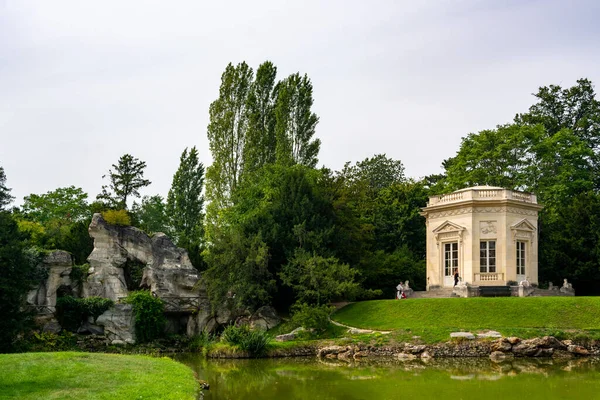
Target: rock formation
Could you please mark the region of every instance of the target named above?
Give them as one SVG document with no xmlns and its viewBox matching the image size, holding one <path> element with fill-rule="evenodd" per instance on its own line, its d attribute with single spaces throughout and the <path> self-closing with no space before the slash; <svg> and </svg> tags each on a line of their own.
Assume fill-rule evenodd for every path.
<svg viewBox="0 0 600 400">
<path fill-rule="evenodd" d="M 198 271 L 192 266 L 186 251 L 175 246 L 165 234 L 158 233 L 151 238 L 141 230 L 130 226 L 118 226 L 107 224 L 100 214 L 94 214 L 89 230 L 90 235 L 94 240 L 94 248 L 88 259 L 90 266 L 89 275 L 84 286 L 84 297 L 97 296 L 111 299 L 116 301 L 127 296 L 128 292 L 128 266 L 133 264 L 143 266 L 143 275 L 140 282 L 133 282 L 134 285 L 150 289 L 157 296 L 163 298 L 200 298 L 199 290 L 195 286 L 200 278 Z"/>
<path fill-rule="evenodd" d="M 65 293 L 76 294 L 78 288 L 71 282 L 70 274 L 73 266 L 72 257 L 67 251 L 57 250 L 47 254 L 42 260 L 42 264 L 49 274 L 46 279 L 40 283 L 36 289 L 30 291 L 27 296 L 27 303 L 36 313 L 36 322 L 44 332 L 51 332 L 56 333 L 60 332 L 61 328 L 54 316 L 57 295 L 61 290 Z"/>
<path fill-rule="evenodd" d="M 47 254 L 42 260 L 42 262 L 48 272 L 48 276 L 45 281 L 41 282 L 38 288 L 29 292 L 27 298 L 27 303 L 40 309 L 46 307 L 52 310 L 56 305 L 57 292 L 63 287 L 66 291 L 74 291 L 70 277 L 73 264 L 71 254 L 65 251 L 57 250 Z"/>
<path fill-rule="evenodd" d="M 109 225 L 99 213 L 94 215 L 88 230 L 94 241 L 94 248 L 88 259 L 90 267 L 81 285 L 71 282 L 72 259 L 70 253 L 63 251 L 55 251 L 46 256 L 43 261 L 49 272 L 48 278 L 28 294 L 28 303 L 38 310 L 40 325 L 51 327 L 53 331 L 61 330 L 53 315 L 58 293 L 84 297 L 96 296 L 113 300 L 117 304 L 94 321 L 85 322 L 80 331 L 98 334 L 102 331 L 112 343 L 133 343 L 135 339 L 133 313 L 130 306 L 119 302 L 133 290 L 147 289 L 164 301 L 170 332 L 193 335 L 205 330 L 212 332 L 220 326 L 232 323 L 240 313 L 234 311 L 230 304 L 223 304 L 215 311 L 211 305 L 199 272 L 192 265 L 186 251 L 175 246 L 165 234 L 158 233 L 151 237 L 136 227 Z M 266 307 L 261 309 L 249 318 L 249 324 L 266 330 L 280 321 L 272 308 Z"/>
</svg>

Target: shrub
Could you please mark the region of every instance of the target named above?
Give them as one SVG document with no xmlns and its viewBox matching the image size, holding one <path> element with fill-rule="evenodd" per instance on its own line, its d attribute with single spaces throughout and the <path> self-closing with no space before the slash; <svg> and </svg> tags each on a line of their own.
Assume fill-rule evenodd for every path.
<svg viewBox="0 0 600 400">
<path fill-rule="evenodd" d="M 238 326 L 230 325 L 226 327 L 221 335 L 221 340 L 232 345 L 239 345 L 245 336 L 249 334 L 250 330 L 247 325 Z"/>
<path fill-rule="evenodd" d="M 107 210 L 102 212 L 102 216 L 107 223 L 114 225 L 127 226 L 131 226 L 131 220 L 129 215 L 126 210 Z"/>
<path fill-rule="evenodd" d="M 76 331 L 83 321 L 84 315 L 82 303 L 77 299 L 71 296 L 65 296 L 57 298 L 56 307 L 56 317 L 62 328 L 69 331 Z"/>
<path fill-rule="evenodd" d="M 327 305 L 313 306 L 303 303 L 297 303 L 292 308 L 292 315 L 291 320 L 294 325 L 303 327 L 307 329 L 313 329 L 318 332 L 322 332 L 326 330 L 330 323 L 330 314 L 334 311 L 333 307 Z"/>
<path fill-rule="evenodd" d="M 248 352 L 251 356 L 256 357 L 262 356 L 266 352 L 270 339 L 268 335 L 265 331 L 259 330 L 248 331 L 248 334 L 242 337 L 241 341 L 238 346 L 242 350 Z"/>
<path fill-rule="evenodd" d="M 59 334 L 48 332 L 34 332 L 26 337 L 24 339 L 22 351 L 46 351 L 44 352 L 53 351 L 64 351 L 77 349 L 77 336 L 72 333 L 64 331 Z"/>
<path fill-rule="evenodd" d="M 69 296 L 65 296 L 57 298 L 56 307 L 56 317 L 60 324 L 65 330 L 72 331 L 76 331 L 80 326 L 83 321 L 89 317 L 93 317 L 94 321 L 104 312 L 114 305 L 113 300 L 97 297 L 91 297 L 82 299 Z"/>
<path fill-rule="evenodd" d="M 86 318 L 91 316 L 95 322 L 97 318 L 114 305 L 113 301 L 109 299 L 98 297 L 88 297 L 81 300 Z"/>
<path fill-rule="evenodd" d="M 200 351 L 208 348 L 215 340 L 215 336 L 210 333 L 206 330 L 204 330 L 199 334 L 194 336 L 190 339 L 188 347 L 190 351 Z"/>
<path fill-rule="evenodd" d="M 89 269 L 90 265 L 86 263 L 82 265 L 74 265 L 72 268 L 70 275 L 71 280 L 77 284 L 77 286 L 80 286 L 86 278 L 88 274 Z"/>
<path fill-rule="evenodd" d="M 239 326 L 231 325 L 226 327 L 221 336 L 221 340 L 231 345 L 237 346 L 241 350 L 247 352 L 250 356 L 255 357 L 261 356 L 266 352 L 270 339 L 266 332 L 258 330 L 252 330 L 246 325 Z"/>
<path fill-rule="evenodd" d="M 152 295 L 149 291 L 142 290 L 130 293 L 124 300 L 124 302 L 132 305 L 135 316 L 135 328 L 137 341 L 140 343 L 148 342 L 163 336 L 165 327 L 166 320 L 164 314 L 164 304 L 161 299 Z"/>
</svg>

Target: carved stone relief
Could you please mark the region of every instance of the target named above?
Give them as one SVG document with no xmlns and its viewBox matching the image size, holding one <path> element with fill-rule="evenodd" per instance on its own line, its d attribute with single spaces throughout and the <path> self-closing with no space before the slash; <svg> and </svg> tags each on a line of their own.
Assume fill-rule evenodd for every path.
<svg viewBox="0 0 600 400">
<path fill-rule="evenodd" d="M 480 224 L 480 230 L 481 234 L 486 235 L 496 234 L 497 232 L 496 221 L 481 221 Z"/>
</svg>

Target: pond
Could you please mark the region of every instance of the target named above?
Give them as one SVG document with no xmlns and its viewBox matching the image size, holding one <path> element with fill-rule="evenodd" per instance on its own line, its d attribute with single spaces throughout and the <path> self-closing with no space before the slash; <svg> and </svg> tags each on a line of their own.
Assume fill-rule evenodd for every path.
<svg viewBox="0 0 600 400">
<path fill-rule="evenodd" d="M 495 363 L 488 359 L 437 359 L 426 362 L 420 361 L 401 362 L 396 360 L 345 363 L 337 361 L 320 361 L 314 358 L 239 360 L 208 360 L 196 355 L 179 355 L 178 360 L 188 365 L 204 380 L 210 384 L 210 390 L 205 392 L 204 399 L 308 399 L 312 400 L 331 399 L 357 400 L 362 399 L 519 399 L 523 400 L 584 399 L 600 399 L 600 360 L 596 358 L 584 358 L 569 360 L 537 359 L 518 359 Z"/>
</svg>

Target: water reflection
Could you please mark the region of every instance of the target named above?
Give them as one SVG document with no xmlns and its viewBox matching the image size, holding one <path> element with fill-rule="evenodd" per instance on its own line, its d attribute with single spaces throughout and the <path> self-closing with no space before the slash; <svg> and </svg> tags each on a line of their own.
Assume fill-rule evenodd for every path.
<svg viewBox="0 0 600 400">
<path fill-rule="evenodd" d="M 351 362 L 347 363 L 336 360 L 318 360 L 310 358 L 253 360 L 208 360 L 190 354 L 180 355 L 178 359 L 191 367 L 200 378 L 210 382 L 211 388 L 205 395 L 204 399 L 241 399 L 245 398 L 272 399 L 364 399 L 434 398 L 439 399 L 523 398 L 548 400 L 555 399 L 600 399 L 600 360 L 596 358 L 581 358 L 569 360 L 543 359 L 516 359 L 494 362 L 486 358 L 437 359 L 408 361 L 388 360 Z"/>
</svg>

